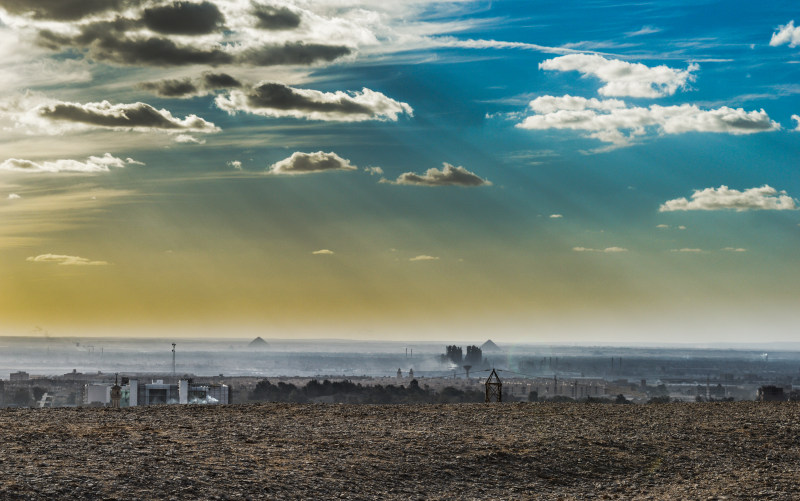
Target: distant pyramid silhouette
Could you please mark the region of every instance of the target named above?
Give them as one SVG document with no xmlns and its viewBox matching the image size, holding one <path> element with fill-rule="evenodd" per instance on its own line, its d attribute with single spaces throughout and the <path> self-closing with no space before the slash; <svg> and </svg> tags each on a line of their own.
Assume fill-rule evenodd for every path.
<svg viewBox="0 0 800 501">
<path fill-rule="evenodd" d="M 252 340 L 248 345 L 249 347 L 254 348 L 265 348 L 269 346 L 267 342 L 262 338 L 259 336 Z"/>
<path fill-rule="evenodd" d="M 480 349 L 484 352 L 488 353 L 495 352 L 502 352 L 503 350 L 498 346 L 490 339 L 489 339 L 482 345 L 481 345 Z"/>
</svg>

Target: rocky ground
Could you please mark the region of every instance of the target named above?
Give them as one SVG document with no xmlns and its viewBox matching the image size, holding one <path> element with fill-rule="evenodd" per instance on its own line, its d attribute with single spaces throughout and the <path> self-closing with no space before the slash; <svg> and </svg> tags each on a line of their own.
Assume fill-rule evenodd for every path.
<svg viewBox="0 0 800 501">
<path fill-rule="evenodd" d="M 56 409 L 0 410 L 0 499 L 598 499 L 800 499 L 800 405 L 740 402 L 645 405 L 578 404 L 324 405 L 167 406 L 124 409 Z"/>
</svg>

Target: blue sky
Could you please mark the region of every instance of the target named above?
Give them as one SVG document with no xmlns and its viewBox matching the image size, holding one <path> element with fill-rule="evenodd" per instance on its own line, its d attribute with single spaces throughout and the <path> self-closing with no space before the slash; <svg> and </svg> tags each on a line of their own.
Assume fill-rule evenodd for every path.
<svg viewBox="0 0 800 501">
<path fill-rule="evenodd" d="M 582 2 L 566 7 L 563 2 L 321 1 L 115 1 L 113 10 L 84 3 L 0 0 L 0 186 L 0 311 L 7 333 L 20 335 L 39 325 L 53 332 L 133 332 L 151 336 L 176 327 L 191 335 L 223 336 L 258 332 L 280 337 L 450 338 L 469 337 L 524 341 L 635 342 L 790 340 L 797 313 L 800 178 L 796 168 L 800 92 L 800 10 L 791 2 Z"/>
</svg>

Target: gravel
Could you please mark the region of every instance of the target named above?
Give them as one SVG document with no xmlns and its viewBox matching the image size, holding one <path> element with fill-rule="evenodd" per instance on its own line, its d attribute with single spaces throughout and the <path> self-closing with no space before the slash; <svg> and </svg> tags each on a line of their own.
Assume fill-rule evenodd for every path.
<svg viewBox="0 0 800 501">
<path fill-rule="evenodd" d="M 334 405 L 330 404 L 268 404 L 217 406 L 165 406 L 122 409 L 8 409 L 0 411 L 0 499 L 532 499 L 800 499 L 800 407 L 793 403 L 726 402 L 647 405 L 571 404 Z"/>
</svg>

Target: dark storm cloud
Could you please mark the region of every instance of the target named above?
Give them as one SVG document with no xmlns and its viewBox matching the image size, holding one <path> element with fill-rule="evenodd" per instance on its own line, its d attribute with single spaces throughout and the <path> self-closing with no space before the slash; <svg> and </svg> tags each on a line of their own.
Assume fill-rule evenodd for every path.
<svg viewBox="0 0 800 501">
<path fill-rule="evenodd" d="M 197 94 L 199 90 L 190 79 L 168 79 L 152 82 L 144 82 L 139 84 L 138 87 L 154 93 L 159 96 L 166 97 L 183 97 Z"/>
<path fill-rule="evenodd" d="M 103 38 L 95 41 L 92 45 L 90 53 L 95 59 L 123 64 L 136 64 L 160 66 L 176 66 L 196 64 L 204 64 L 213 66 L 232 63 L 234 59 L 231 55 L 217 47 L 206 49 L 189 46 L 180 46 L 168 38 L 126 39 Z"/>
<path fill-rule="evenodd" d="M 202 132 L 214 132 L 218 130 L 213 124 L 193 115 L 188 116 L 183 120 L 175 118 L 167 110 L 158 110 L 146 103 L 119 104 L 113 105 L 107 101 L 82 104 L 78 103 L 62 102 L 44 106 L 38 109 L 38 115 L 52 121 L 59 121 L 76 123 L 99 127 L 133 129 L 192 130 Z"/>
<path fill-rule="evenodd" d="M 318 101 L 313 95 L 301 94 L 294 89 L 285 85 L 277 83 L 264 83 L 247 93 L 247 104 L 253 108 L 268 108 L 282 110 L 291 110 L 330 112 L 335 112 L 347 114 L 373 114 L 374 110 L 367 106 L 346 95 L 342 95 L 332 101 Z"/>
<path fill-rule="evenodd" d="M 146 27 L 161 34 L 200 35 L 215 32 L 224 22 L 224 17 L 215 4 L 209 2 L 195 3 L 180 1 L 167 5 L 145 9 L 142 15 L 142 20 Z"/>
<path fill-rule="evenodd" d="M 64 21 L 78 20 L 89 15 L 101 13 L 113 10 L 117 11 L 131 2 L 127 0 L 0 0 L 0 7 L 13 15 L 30 15 L 35 19 L 42 19 Z"/>
<path fill-rule="evenodd" d="M 48 30 L 39 31 L 38 44 L 53 50 L 61 50 L 65 48 L 88 48 L 89 56 L 97 60 L 127 65 L 136 64 L 159 66 L 175 66 L 197 64 L 217 65 L 233 63 L 234 59 L 232 55 L 216 47 L 208 49 L 179 45 L 167 38 L 158 37 L 148 38 L 127 38 L 125 30 L 136 25 L 135 21 L 122 19 L 111 22 L 94 23 L 84 27 L 79 35 L 72 37 L 61 35 Z"/>
<path fill-rule="evenodd" d="M 295 28 L 300 25 L 301 19 L 299 15 L 286 7 L 279 7 L 264 5 L 254 4 L 252 13 L 258 20 L 256 27 L 261 29 L 270 30 L 283 30 Z"/>
<path fill-rule="evenodd" d="M 340 57 L 350 54 L 352 50 L 345 46 L 314 44 L 306 44 L 297 42 L 280 45 L 270 45 L 244 51 L 236 58 L 240 63 L 256 66 L 289 65 L 307 65 L 322 61 L 332 61 Z"/>
<path fill-rule="evenodd" d="M 189 78 L 177 79 L 167 79 L 156 81 L 139 83 L 138 87 L 162 97 L 170 97 L 183 98 L 206 94 L 210 91 L 219 89 L 238 88 L 242 86 L 241 82 L 229 75 L 224 73 L 204 73 L 200 78 L 193 80 Z"/>
<path fill-rule="evenodd" d="M 385 181 L 393 184 L 431 186 L 446 186 L 450 185 L 466 187 L 474 187 L 491 185 L 492 183 L 482 178 L 460 166 L 456 167 L 444 162 L 442 170 L 433 168 L 428 170 L 424 175 L 421 175 L 410 172 L 404 173 L 399 176 L 396 181 Z"/>
<path fill-rule="evenodd" d="M 171 39 L 163 37 L 137 38 L 129 37 L 127 32 L 139 26 L 139 21 L 117 17 L 114 21 L 97 22 L 82 26 L 80 34 L 72 36 L 64 35 L 48 30 L 41 30 L 38 35 L 38 44 L 52 50 L 62 50 L 66 48 L 87 49 L 89 56 L 96 60 L 126 65 L 175 66 L 198 64 L 213 66 L 229 64 L 241 64 L 251 66 L 296 65 L 307 65 L 322 61 L 331 61 L 352 52 L 348 47 L 317 44 L 306 44 L 295 42 L 278 45 L 273 44 L 245 50 L 239 53 L 223 50 L 222 46 L 199 47 L 188 45 L 179 45 Z"/>
<path fill-rule="evenodd" d="M 202 76 L 202 84 L 205 89 L 213 89 L 236 88 L 242 87 L 242 83 L 230 75 L 223 73 L 204 73 Z"/>
</svg>

